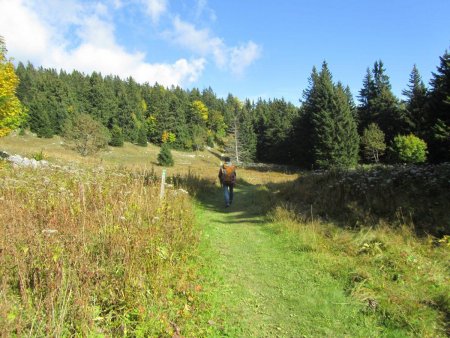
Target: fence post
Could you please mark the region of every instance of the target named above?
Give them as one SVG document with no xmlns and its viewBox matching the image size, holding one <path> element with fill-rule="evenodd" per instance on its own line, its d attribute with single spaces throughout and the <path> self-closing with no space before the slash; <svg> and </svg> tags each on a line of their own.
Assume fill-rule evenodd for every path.
<svg viewBox="0 0 450 338">
<path fill-rule="evenodd" d="M 160 194 L 160 198 L 161 200 L 164 196 L 165 185 L 166 175 L 166 169 L 163 169 L 162 171 L 161 182 Z"/>
</svg>

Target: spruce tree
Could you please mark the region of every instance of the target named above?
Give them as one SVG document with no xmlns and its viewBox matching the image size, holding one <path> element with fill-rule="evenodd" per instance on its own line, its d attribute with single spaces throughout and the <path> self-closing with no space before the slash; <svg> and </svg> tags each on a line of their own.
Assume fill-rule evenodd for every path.
<svg viewBox="0 0 450 338">
<path fill-rule="evenodd" d="M 138 134 L 137 141 L 137 145 L 144 147 L 148 146 L 147 145 L 148 140 L 147 139 L 147 132 L 145 126 L 146 125 L 142 125 L 142 126 L 138 128 Z"/>
<path fill-rule="evenodd" d="M 386 136 L 388 142 L 392 141 L 395 135 L 406 132 L 410 126 L 411 123 L 406 113 L 402 107 L 399 101 L 392 92 L 390 82 L 385 69 L 382 60 L 375 62 L 371 73 L 369 68 L 363 82 L 363 87 L 359 93 L 360 106 L 358 108 L 358 113 L 360 124 L 359 128 L 361 133 L 370 123 L 376 123 L 382 129 Z"/>
<path fill-rule="evenodd" d="M 425 126 L 427 119 L 426 114 L 425 107 L 427 100 L 427 90 L 423 82 L 419 72 L 415 64 L 410 75 L 408 89 L 402 91 L 402 94 L 407 98 L 406 105 L 406 109 L 408 117 L 411 122 L 411 126 L 410 130 L 407 130 L 408 133 L 412 132 L 418 135 L 423 135 L 425 130 Z"/>
<path fill-rule="evenodd" d="M 170 148 L 168 144 L 164 143 L 161 147 L 160 152 L 158 155 L 157 160 L 158 158 L 158 164 L 161 166 L 172 166 L 174 165 L 174 161 L 171 153 Z"/>
<path fill-rule="evenodd" d="M 309 142 L 305 142 L 303 146 L 310 145 L 312 151 L 310 154 L 314 166 L 323 168 L 338 167 L 347 167 L 355 165 L 358 157 L 359 141 L 356 125 L 350 106 L 350 99 L 342 85 L 333 83 L 331 74 L 325 61 L 319 74 L 314 68 L 310 80 L 310 87 L 305 91 L 304 96 L 305 100 L 302 109 L 302 115 L 299 121 L 302 125 L 296 131 L 303 131 L 304 135 L 298 135 L 295 139 L 308 138 Z"/>
<path fill-rule="evenodd" d="M 335 98 L 336 106 L 334 111 L 335 129 L 335 140 L 333 140 L 334 151 L 333 152 L 333 165 L 341 167 L 352 167 L 356 165 L 358 161 L 359 145 L 359 137 L 357 129 L 357 125 L 354 117 L 354 113 L 351 106 L 352 98 L 350 97 L 351 93 L 343 87 L 341 83 L 338 83 L 335 88 Z"/>
<path fill-rule="evenodd" d="M 124 143 L 123 135 L 122 130 L 118 125 L 113 125 L 112 129 L 111 130 L 111 139 L 109 143 L 109 145 L 116 147 L 122 147 Z"/>
<path fill-rule="evenodd" d="M 431 162 L 450 162 L 450 54 L 446 51 L 443 56 L 440 57 L 440 64 L 437 68 L 437 72 L 432 74 L 433 76 L 430 82 L 431 86 L 428 113 L 428 124 L 430 127 L 427 133 L 426 140 L 429 146 L 429 158 Z"/>
</svg>

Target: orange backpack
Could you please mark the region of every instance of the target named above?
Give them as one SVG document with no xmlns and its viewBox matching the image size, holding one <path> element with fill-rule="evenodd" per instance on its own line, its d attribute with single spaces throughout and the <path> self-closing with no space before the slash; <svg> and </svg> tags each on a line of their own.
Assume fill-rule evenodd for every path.
<svg viewBox="0 0 450 338">
<path fill-rule="evenodd" d="M 234 165 L 230 165 L 228 166 L 225 164 L 223 164 L 222 169 L 222 181 L 229 184 L 233 182 L 233 176 L 235 172 L 235 167 Z"/>
</svg>

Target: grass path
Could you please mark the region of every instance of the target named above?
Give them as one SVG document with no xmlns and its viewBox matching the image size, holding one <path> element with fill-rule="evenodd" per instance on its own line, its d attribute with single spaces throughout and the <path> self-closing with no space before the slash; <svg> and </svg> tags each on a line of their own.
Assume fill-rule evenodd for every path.
<svg viewBox="0 0 450 338">
<path fill-rule="evenodd" d="M 361 307 L 344 294 L 344 287 L 328 274 L 323 272 L 317 264 L 317 253 L 307 248 L 311 248 L 294 240 L 293 236 L 276 230 L 276 226 L 268 222 L 264 214 L 263 200 L 267 192 L 261 191 L 256 187 L 250 185 L 237 188 L 234 205 L 228 209 L 224 209 L 222 195 L 219 189 L 213 196 L 203 197 L 196 207 L 197 222 L 203 229 L 203 252 L 209 259 L 205 271 L 211 278 L 210 290 L 212 301 L 216 307 L 222 309 L 225 317 L 222 324 L 223 336 L 264 337 L 359 336 L 363 337 L 378 336 L 379 328 L 367 317 L 362 314 Z"/>
</svg>

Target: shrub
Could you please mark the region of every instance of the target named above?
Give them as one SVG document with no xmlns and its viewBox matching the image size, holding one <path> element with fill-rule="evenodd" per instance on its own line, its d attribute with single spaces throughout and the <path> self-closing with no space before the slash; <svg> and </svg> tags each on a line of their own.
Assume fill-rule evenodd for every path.
<svg viewBox="0 0 450 338">
<path fill-rule="evenodd" d="M 99 122 L 93 119 L 90 115 L 84 114 L 79 114 L 72 119 L 74 120 L 68 120 L 64 126 L 64 138 L 69 145 L 83 156 L 94 154 L 101 150 L 106 148 L 110 139 L 109 131 Z"/>
<path fill-rule="evenodd" d="M 421 139 L 412 134 L 405 136 L 401 135 L 397 135 L 394 139 L 393 144 L 393 150 L 396 157 L 400 162 L 413 163 L 422 163 L 426 161 L 427 148 L 427 144 Z"/>
<path fill-rule="evenodd" d="M 167 144 L 163 144 L 161 147 L 160 153 L 158 155 L 158 164 L 161 166 L 172 166 L 174 165 L 174 161 L 169 147 Z"/>
</svg>

